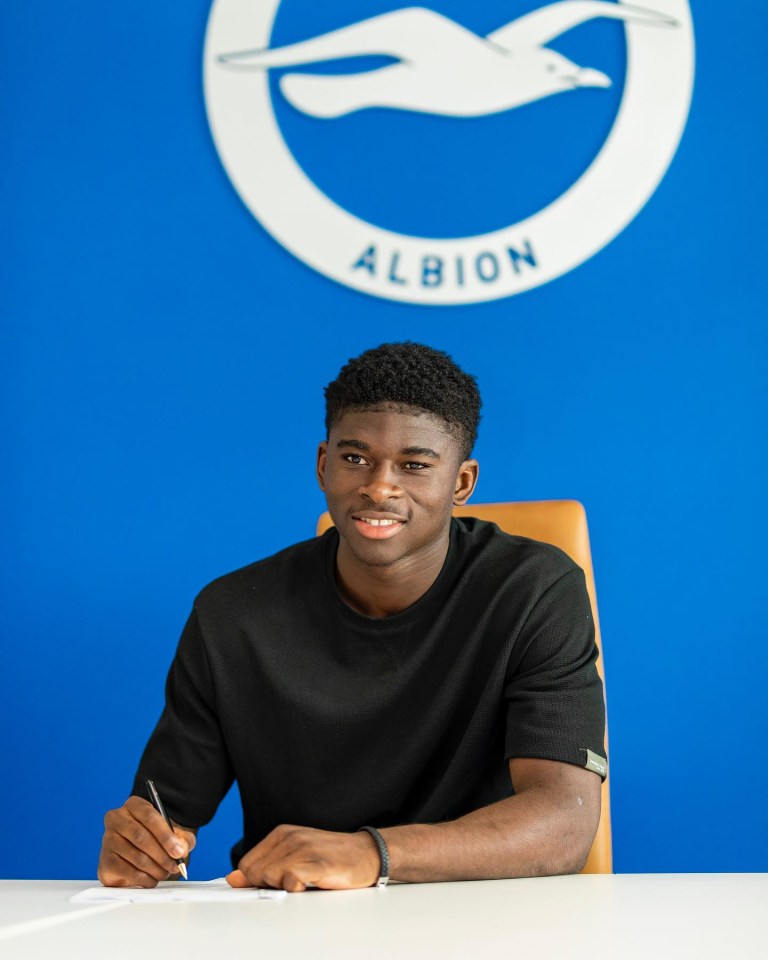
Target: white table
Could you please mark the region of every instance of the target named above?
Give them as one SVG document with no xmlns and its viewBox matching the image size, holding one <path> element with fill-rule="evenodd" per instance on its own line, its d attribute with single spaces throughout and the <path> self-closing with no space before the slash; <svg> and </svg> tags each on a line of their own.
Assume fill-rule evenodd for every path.
<svg viewBox="0 0 768 960">
<path fill-rule="evenodd" d="M 506 957 L 567 960 L 633 960 L 639 958 L 766 960 L 768 956 L 768 874 L 587 876 L 415 885 L 391 885 L 388 889 L 335 892 L 317 891 L 288 895 L 284 900 L 228 904 L 200 903 L 73 905 L 68 902 L 73 892 L 95 884 L 91 881 L 0 881 L 0 956 L 5 960 L 23 959 L 80 960 L 102 957 L 112 960 L 240 960 L 413 960 L 501 960 Z"/>
</svg>

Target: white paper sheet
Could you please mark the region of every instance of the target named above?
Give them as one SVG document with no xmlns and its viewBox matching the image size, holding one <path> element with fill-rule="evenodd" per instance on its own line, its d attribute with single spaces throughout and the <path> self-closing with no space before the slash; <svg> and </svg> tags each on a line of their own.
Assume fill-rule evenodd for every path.
<svg viewBox="0 0 768 960">
<path fill-rule="evenodd" d="M 179 881 L 161 882 L 157 887 L 150 889 L 130 887 L 94 887 L 81 891 L 70 898 L 72 903 L 96 903 L 117 901 L 138 903 L 197 902 L 228 902 L 232 903 L 256 900 L 276 900 L 287 896 L 287 891 L 257 888 L 231 888 L 223 877 L 209 881 Z"/>
</svg>

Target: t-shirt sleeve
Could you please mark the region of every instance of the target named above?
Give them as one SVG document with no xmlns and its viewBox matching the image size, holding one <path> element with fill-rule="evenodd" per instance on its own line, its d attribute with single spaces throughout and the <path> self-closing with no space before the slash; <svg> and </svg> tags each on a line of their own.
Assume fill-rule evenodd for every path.
<svg viewBox="0 0 768 960">
<path fill-rule="evenodd" d="M 505 693 L 507 717 L 506 728 L 506 757 L 550 759 L 569 763 L 594 769 L 595 758 L 588 753 L 596 754 L 598 761 L 604 757 L 605 712 L 602 683 L 596 669 L 597 649 L 595 642 L 594 620 L 583 574 L 577 566 L 563 575 L 543 594 L 532 610 L 522 630 L 507 670 Z"/>
<path fill-rule="evenodd" d="M 215 694 L 197 613 L 193 610 L 185 626 L 167 678 L 165 707 L 144 751 L 133 785 L 133 793 L 148 799 L 144 780 L 154 779 L 170 818 L 183 826 L 198 827 L 204 825 L 211 819 L 234 779 L 231 765 L 217 715 Z"/>
</svg>

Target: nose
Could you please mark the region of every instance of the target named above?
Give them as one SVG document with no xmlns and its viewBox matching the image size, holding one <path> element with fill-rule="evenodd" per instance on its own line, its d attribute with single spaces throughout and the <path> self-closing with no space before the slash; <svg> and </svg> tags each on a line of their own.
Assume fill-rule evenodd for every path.
<svg viewBox="0 0 768 960">
<path fill-rule="evenodd" d="M 361 494 L 370 501 L 377 504 L 401 497 L 403 492 L 397 482 L 390 465 L 382 463 L 371 471 L 359 488 Z"/>
</svg>

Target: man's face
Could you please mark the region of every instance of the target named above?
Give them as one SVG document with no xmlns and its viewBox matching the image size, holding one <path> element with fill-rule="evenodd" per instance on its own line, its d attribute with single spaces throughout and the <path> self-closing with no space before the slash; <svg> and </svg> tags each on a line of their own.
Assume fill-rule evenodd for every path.
<svg viewBox="0 0 768 960">
<path fill-rule="evenodd" d="M 446 546 L 452 504 L 465 502 L 473 489 L 477 474 L 476 461 L 462 461 L 460 444 L 441 419 L 425 413 L 401 412 L 390 407 L 347 411 L 333 426 L 327 443 L 321 443 L 318 453 L 318 479 L 326 495 L 329 511 L 341 538 L 340 550 L 365 566 L 386 567 L 404 560 L 412 562 Z"/>
</svg>

